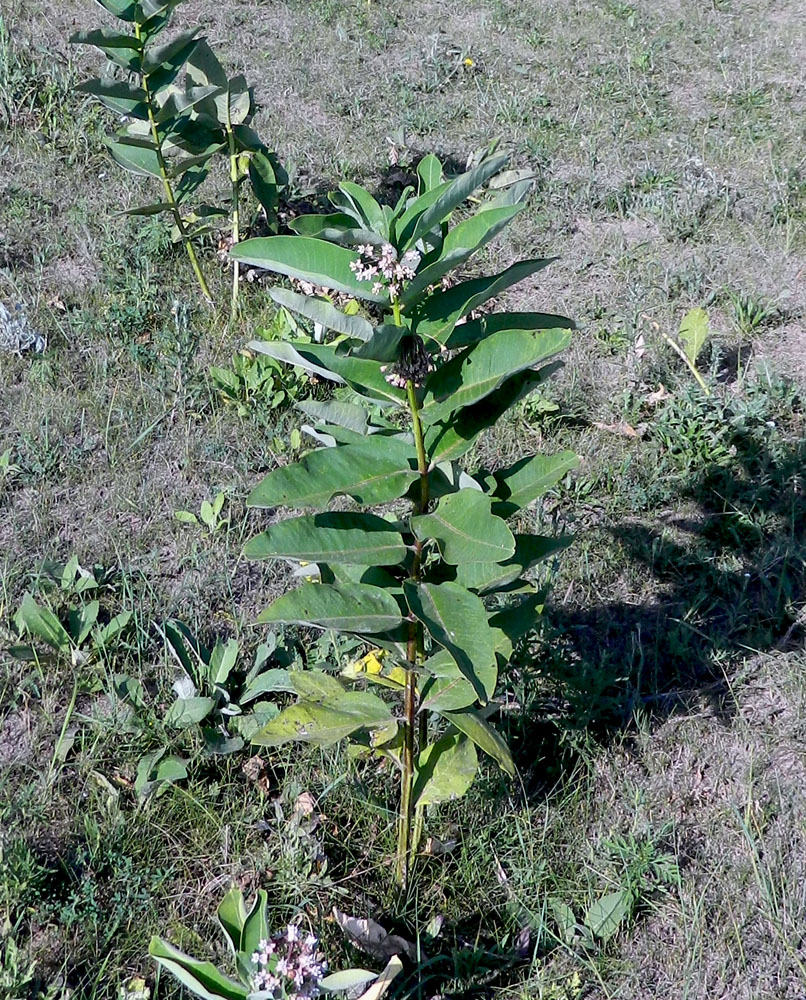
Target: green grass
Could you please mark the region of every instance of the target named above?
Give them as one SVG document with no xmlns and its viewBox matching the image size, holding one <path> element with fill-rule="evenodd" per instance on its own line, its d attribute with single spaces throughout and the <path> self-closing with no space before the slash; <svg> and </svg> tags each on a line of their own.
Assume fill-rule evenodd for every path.
<svg viewBox="0 0 806 1000">
<path fill-rule="evenodd" d="M 130 976 L 145 975 L 157 998 L 177 995 L 164 977 L 157 985 L 145 951 L 152 932 L 224 965 L 213 913 L 228 884 L 266 888 L 278 924 L 300 913 L 323 935 L 332 964 L 367 965 L 328 918 L 334 905 L 422 943 L 420 981 L 409 963 L 399 994 L 527 998 L 800 997 L 806 989 L 800 931 L 806 921 L 803 768 L 804 447 L 804 191 L 795 51 L 786 42 L 800 22 L 794 1 L 768 13 L 742 0 L 687 9 L 645 4 L 474 2 L 455 9 L 420 0 L 398 9 L 362 0 L 264 6 L 185 4 L 182 23 L 205 25 L 229 64 L 244 69 L 264 107 L 256 125 L 294 169 L 294 204 L 314 204 L 341 174 L 392 192 L 402 179 L 388 162 L 391 137 L 403 168 L 431 149 L 457 164 L 495 135 L 539 175 L 532 201 L 507 238 L 485 250 L 485 267 L 504 267 L 518 255 L 559 254 L 552 269 L 506 296 L 507 308 L 561 310 L 580 324 L 564 371 L 545 399 L 526 401 L 477 447 L 479 460 L 494 469 L 535 450 L 576 449 L 582 466 L 529 513 L 531 529 L 575 534 L 574 545 L 542 573 L 552 589 L 543 619 L 504 675 L 499 723 L 513 746 L 521 778 L 510 784 L 489 768 L 466 800 L 434 809 L 427 832 L 451 851 L 423 858 L 405 895 L 388 878 L 395 836 L 390 773 L 331 750 L 285 749 L 244 770 L 245 756 L 204 757 L 197 733 L 170 734 L 171 750 L 189 759 L 189 780 L 141 804 L 133 791 L 139 758 L 158 747 L 175 672 L 157 627 L 175 615 L 206 640 L 235 635 L 249 658 L 262 637 L 254 618 L 287 583 L 283 570 L 244 562 L 239 551 L 260 520 L 243 502 L 262 473 L 296 454 L 300 420 L 243 387 L 227 401 L 209 367 L 227 367 L 258 329 L 278 329 L 265 285 L 243 282 L 242 312 L 232 325 L 199 303 L 187 263 L 158 221 L 138 224 L 114 214 L 145 194 L 103 154 L 107 118 L 72 88 L 98 67 L 63 43 L 74 18 L 98 19 L 88 3 L 77 12 L 43 1 L 11 4 L 0 26 L 0 300 L 21 304 L 49 342 L 44 356 L 0 357 L 0 492 L 0 995 L 112 999 Z M 132 609 L 133 628 L 96 666 L 14 661 L 3 651 L 18 640 L 11 622 L 26 589 L 61 613 L 76 599 L 46 585 L 43 562 L 71 557 L 104 568 L 103 616 Z M 569 905 L 578 919 L 605 893 L 632 889 L 636 903 L 616 936 L 592 949 L 560 941 L 553 904 Z M 698 362 L 715 392 L 705 398 L 663 340 L 692 305 L 708 308 L 715 339 Z M 212 534 L 174 518 L 225 491 L 230 524 Z M 136 675 L 147 691 L 141 726 L 114 695 L 116 674 Z M 226 302 L 228 279 L 211 242 L 199 248 L 216 296 Z M 302 379 L 283 383 L 291 395 L 327 391 Z M 313 818 L 294 812 L 303 791 L 317 798 Z M 426 935 L 431 918 L 445 918 L 435 942 Z"/>
</svg>

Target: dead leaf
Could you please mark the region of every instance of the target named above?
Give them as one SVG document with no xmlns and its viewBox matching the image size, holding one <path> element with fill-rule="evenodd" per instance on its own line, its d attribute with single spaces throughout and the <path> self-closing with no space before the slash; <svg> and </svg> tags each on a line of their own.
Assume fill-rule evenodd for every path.
<svg viewBox="0 0 806 1000">
<path fill-rule="evenodd" d="M 242 771 L 247 779 L 255 784 L 259 790 L 265 794 L 268 794 L 270 788 L 268 775 L 263 758 L 256 754 L 243 763 L 242 767 Z"/>
<path fill-rule="evenodd" d="M 646 397 L 645 402 L 650 405 L 657 405 L 669 398 L 671 395 L 665 388 L 663 384 L 659 384 L 657 389 Z"/>
<path fill-rule="evenodd" d="M 627 421 L 621 421 L 610 424 L 594 421 L 593 426 L 600 430 L 630 438 L 640 438 L 647 428 L 641 424 L 638 429 L 632 427 Z"/>
<path fill-rule="evenodd" d="M 422 853 L 427 856 L 438 856 L 452 853 L 458 845 L 458 840 L 452 839 L 441 841 L 434 837 L 428 836 Z"/>
<path fill-rule="evenodd" d="M 332 912 L 334 919 L 338 922 L 346 936 L 359 948 L 372 957 L 379 960 L 387 960 L 393 956 L 403 953 L 412 960 L 416 960 L 416 949 L 414 944 L 397 935 L 390 934 L 379 924 L 372 920 L 346 915 L 335 907 Z"/>
</svg>

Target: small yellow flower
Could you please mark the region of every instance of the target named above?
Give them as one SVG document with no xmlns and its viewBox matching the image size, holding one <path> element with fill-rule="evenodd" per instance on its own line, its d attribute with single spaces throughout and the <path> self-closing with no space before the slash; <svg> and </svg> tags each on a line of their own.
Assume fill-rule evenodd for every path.
<svg viewBox="0 0 806 1000">
<path fill-rule="evenodd" d="M 474 60 L 469 56 L 464 58 L 463 65 L 468 68 L 474 68 L 475 64 Z"/>
</svg>

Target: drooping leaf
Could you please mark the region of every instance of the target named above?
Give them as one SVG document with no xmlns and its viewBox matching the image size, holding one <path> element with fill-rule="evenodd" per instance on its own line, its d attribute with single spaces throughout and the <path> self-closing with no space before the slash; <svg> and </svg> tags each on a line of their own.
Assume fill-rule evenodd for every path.
<svg viewBox="0 0 806 1000">
<path fill-rule="evenodd" d="M 475 710 L 468 708 L 457 712 L 439 711 L 441 715 L 457 729 L 468 737 L 482 750 L 494 759 L 503 770 L 512 777 L 515 773 L 515 767 L 510 751 L 501 735 Z"/>
<path fill-rule="evenodd" d="M 493 505 L 493 511 L 500 517 L 508 517 L 544 494 L 570 471 L 578 466 L 578 457 L 571 450 L 553 455 L 536 455 L 522 459 L 508 468 L 494 473 L 495 488 L 493 492 L 497 500 Z"/>
<path fill-rule="evenodd" d="M 276 157 L 267 151 L 259 150 L 252 154 L 249 163 L 249 179 L 255 196 L 263 209 L 270 224 L 275 224 L 277 210 L 279 203 L 279 194 L 281 185 L 277 175 Z"/>
<path fill-rule="evenodd" d="M 359 282 L 350 268 L 350 263 L 359 259 L 357 254 L 350 250 L 317 238 L 298 236 L 272 236 L 246 240 L 236 245 L 230 252 L 230 257 L 240 262 L 310 282 L 316 285 L 343 292 L 373 302 L 385 302 L 388 297 L 386 293 L 372 293 L 372 282 Z"/>
<path fill-rule="evenodd" d="M 420 336 L 444 343 L 451 334 L 458 320 L 491 298 L 549 265 L 553 259 L 535 259 L 518 262 L 496 275 L 467 280 L 444 292 L 440 290 L 433 293 L 417 307 L 415 317 L 415 329 Z"/>
<path fill-rule="evenodd" d="M 436 422 L 425 430 L 426 449 L 432 463 L 436 464 L 457 459 L 470 448 L 482 432 L 493 425 L 516 403 L 542 384 L 561 367 L 560 361 L 545 366 L 538 371 L 527 370 L 504 381 L 500 388 L 477 403 L 467 407 L 445 420 Z"/>
<path fill-rule="evenodd" d="M 419 808 L 462 797 L 471 786 L 478 769 L 478 761 L 474 743 L 462 735 L 448 735 L 425 748 L 418 757 L 413 795 L 415 806 Z"/>
<path fill-rule="evenodd" d="M 339 189 L 352 203 L 365 224 L 368 230 L 377 232 L 384 237 L 388 236 L 388 229 L 383 210 L 377 201 L 366 189 L 355 183 L 343 181 L 339 185 Z"/>
<path fill-rule="evenodd" d="M 124 169 L 139 176 L 147 176 L 157 178 L 161 177 L 161 169 L 158 155 L 155 149 L 126 141 L 107 139 L 107 145 L 114 160 Z"/>
<path fill-rule="evenodd" d="M 541 592 L 531 594 L 494 613 L 489 620 L 490 627 L 494 632 L 496 652 L 505 660 L 509 660 L 516 642 L 536 627 L 539 616 L 542 612 L 545 601 L 545 594 Z"/>
<path fill-rule="evenodd" d="M 167 212 L 172 212 L 173 206 L 167 202 L 161 202 L 125 210 L 122 214 L 129 216 L 135 216 L 148 217 Z"/>
<path fill-rule="evenodd" d="M 410 610 L 428 629 L 437 642 L 450 652 L 465 677 L 473 685 L 479 699 L 483 704 L 493 696 L 495 687 L 495 658 L 494 636 L 489 627 L 484 606 L 478 596 L 451 582 L 436 584 L 405 581 L 404 591 Z"/>
<path fill-rule="evenodd" d="M 333 973 L 327 976 L 319 982 L 319 987 L 328 992 L 345 993 L 353 991 L 377 979 L 377 973 L 359 969 L 349 969 Z"/>
<path fill-rule="evenodd" d="M 442 649 L 427 659 L 423 666 L 426 676 L 420 683 L 420 711 L 455 711 L 474 705 L 477 699 L 476 689 L 465 677 L 453 657 L 447 650 Z M 477 671 L 485 689 L 490 686 L 494 689 L 497 677 L 497 670 L 493 668 L 485 675 L 485 671 Z"/>
<path fill-rule="evenodd" d="M 297 462 L 269 473 L 248 497 L 247 505 L 253 507 L 273 507 L 278 506 L 323 508 L 335 495 L 348 495 L 361 504 L 371 505 L 390 502 L 398 498 L 416 477 L 416 456 L 413 446 L 397 438 L 369 437 L 360 443 L 316 450 Z"/>
<path fill-rule="evenodd" d="M 268 693 L 283 692 L 293 692 L 294 688 L 291 682 L 289 671 L 281 668 L 272 668 L 261 673 L 247 681 L 244 690 L 239 699 L 239 704 L 242 706 L 251 702 L 255 699 Z"/>
<path fill-rule="evenodd" d="M 335 400 L 303 400 L 296 403 L 295 407 L 316 421 L 336 425 L 362 435 L 366 435 L 368 424 L 368 416 L 366 411 L 361 405 Z"/>
<path fill-rule="evenodd" d="M 485 594 L 503 590 L 508 588 L 522 577 L 523 573 L 531 567 L 568 547 L 572 540 L 571 536 L 549 537 L 525 534 L 515 534 L 515 551 L 512 557 L 500 563 L 461 563 L 456 565 L 452 578 L 463 587 Z"/>
<path fill-rule="evenodd" d="M 415 535 L 421 542 L 431 538 L 436 540 L 443 558 L 448 563 L 456 566 L 475 563 L 495 563 L 503 561 L 514 555 L 516 541 L 504 521 L 491 513 L 491 498 L 476 489 L 463 489 L 455 493 L 442 497 L 433 513 L 412 518 L 411 525 Z"/>
<path fill-rule="evenodd" d="M 387 521 L 371 513 L 326 512 L 282 521 L 250 540 L 245 547 L 244 554 L 250 559 L 262 559 L 284 557 L 310 562 L 344 562 L 365 565 L 392 565 L 402 561 L 407 553 L 401 536 Z"/>
<path fill-rule="evenodd" d="M 447 417 L 450 413 L 477 402 L 492 393 L 508 379 L 519 372 L 537 365 L 563 350 L 571 338 L 567 330 L 505 330 L 497 333 L 473 346 L 467 348 L 428 377 L 426 381 L 421 417 L 425 423 L 430 424 Z"/>
<path fill-rule="evenodd" d="M 202 962 L 191 957 L 156 936 L 151 939 L 149 953 L 157 962 L 193 993 L 205 1000 L 246 1000 L 249 989 L 223 975 L 209 962 Z"/>
<path fill-rule="evenodd" d="M 362 341 L 368 341 L 373 335 L 373 326 L 361 316 L 345 314 L 323 298 L 303 295 L 281 288 L 273 288 L 270 292 L 272 299 L 280 305 L 292 310 L 337 333 L 341 333 Z"/>
<path fill-rule="evenodd" d="M 710 336 L 710 325 L 709 316 L 706 310 L 701 308 L 693 308 L 686 314 L 681 323 L 679 331 L 679 339 L 691 364 L 694 365 L 700 352 L 707 342 Z"/>
<path fill-rule="evenodd" d="M 146 52 L 143 61 L 143 72 L 148 75 L 151 88 L 155 92 L 169 85 L 174 80 L 185 63 L 199 43 L 197 37 L 200 28 L 194 28 L 183 32 L 167 42 L 150 47 Z"/>
<path fill-rule="evenodd" d="M 404 306 L 408 306 L 417 301 L 430 286 L 437 283 L 452 270 L 458 267 L 492 239 L 524 208 L 523 204 L 481 211 L 453 227 L 446 236 L 438 259 L 417 273 L 404 289 L 401 299 Z"/>
<path fill-rule="evenodd" d="M 292 671 L 290 676 L 294 690 L 303 702 L 326 703 L 335 697 L 339 697 L 345 692 L 345 687 L 339 679 L 321 670 L 311 669 L 313 670 Z"/>
<path fill-rule="evenodd" d="M 110 110 L 119 115 L 124 115 L 146 120 L 148 116 L 147 97 L 144 89 L 113 78 L 104 77 L 84 82 L 77 87 L 78 91 L 95 96 Z"/>
<path fill-rule="evenodd" d="M 393 596 L 381 588 L 365 585 L 357 585 L 347 588 L 334 585 L 303 583 L 301 587 L 275 600 L 258 618 L 260 623 L 282 622 L 317 626 L 322 628 L 363 633 L 382 632 L 396 627 L 401 621 L 401 612 Z"/>
<path fill-rule="evenodd" d="M 347 691 L 337 697 L 332 698 L 327 704 L 301 701 L 287 708 L 252 737 L 253 744 L 268 746 L 279 746 L 292 741 L 310 742 L 322 746 L 332 745 L 360 729 L 377 729 L 388 725 L 393 720 L 389 706 L 375 695 L 368 692 Z"/>
<path fill-rule="evenodd" d="M 71 44 L 85 44 L 92 45 L 100 49 L 107 57 L 111 61 L 125 70 L 134 71 L 139 68 L 143 44 L 134 36 L 120 33 L 107 28 L 103 27 L 95 30 L 77 32 L 71 36 L 69 40 Z"/>
</svg>

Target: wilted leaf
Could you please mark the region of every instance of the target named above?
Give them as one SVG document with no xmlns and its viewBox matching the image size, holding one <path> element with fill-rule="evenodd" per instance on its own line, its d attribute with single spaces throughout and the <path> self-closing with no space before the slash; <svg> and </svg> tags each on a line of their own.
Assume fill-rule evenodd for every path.
<svg viewBox="0 0 806 1000">
<path fill-rule="evenodd" d="M 397 935 L 389 934 L 382 925 L 373 920 L 354 917 L 346 914 L 334 907 L 333 916 L 350 941 L 373 958 L 386 961 L 391 957 L 402 953 L 416 961 L 416 948 L 414 944 Z"/>
</svg>

